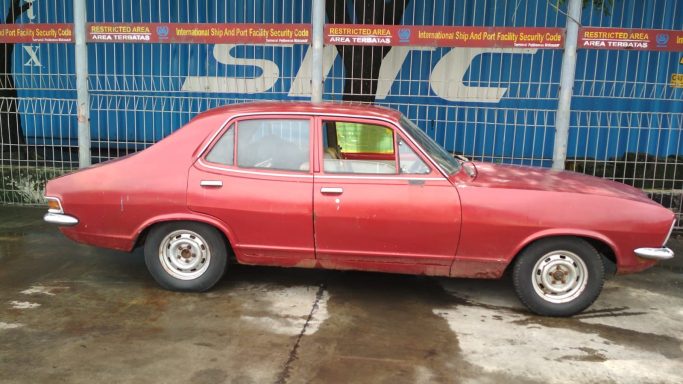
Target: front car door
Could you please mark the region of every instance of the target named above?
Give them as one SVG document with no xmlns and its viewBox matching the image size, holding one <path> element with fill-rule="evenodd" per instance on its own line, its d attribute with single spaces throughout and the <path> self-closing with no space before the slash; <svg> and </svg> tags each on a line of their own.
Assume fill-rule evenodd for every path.
<svg viewBox="0 0 683 384">
<path fill-rule="evenodd" d="M 319 172 L 314 173 L 313 199 L 316 258 L 323 267 L 341 269 L 357 269 L 437 275 L 447 275 L 456 253 L 461 222 L 459 196 L 453 185 L 421 155 L 414 144 L 403 136 L 393 125 L 379 120 L 353 118 L 321 117 L 316 119 L 316 140 Z"/>
<path fill-rule="evenodd" d="M 306 116 L 273 116 L 244 117 L 232 121 L 222 129 L 205 152 L 190 169 L 188 179 L 188 206 L 191 210 L 209 215 L 219 219 L 230 229 L 233 248 L 241 263 L 280 265 L 285 266 L 310 265 L 314 263 L 314 252 L 312 214 L 312 161 L 311 148 L 313 119 Z"/>
</svg>

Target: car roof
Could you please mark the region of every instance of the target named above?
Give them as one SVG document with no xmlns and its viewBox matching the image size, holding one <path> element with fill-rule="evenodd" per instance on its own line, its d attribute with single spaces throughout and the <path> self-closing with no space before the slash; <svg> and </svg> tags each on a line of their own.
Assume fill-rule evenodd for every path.
<svg viewBox="0 0 683 384">
<path fill-rule="evenodd" d="M 342 102 L 324 102 L 320 103 L 304 102 L 291 102 L 283 101 L 281 102 L 252 102 L 233 104 L 215 108 L 199 114 L 196 118 L 214 116 L 223 114 L 228 118 L 234 115 L 241 114 L 270 113 L 274 114 L 281 113 L 328 114 L 357 115 L 371 118 L 376 117 L 397 121 L 401 118 L 401 113 L 395 110 L 384 107 L 358 103 Z"/>
</svg>

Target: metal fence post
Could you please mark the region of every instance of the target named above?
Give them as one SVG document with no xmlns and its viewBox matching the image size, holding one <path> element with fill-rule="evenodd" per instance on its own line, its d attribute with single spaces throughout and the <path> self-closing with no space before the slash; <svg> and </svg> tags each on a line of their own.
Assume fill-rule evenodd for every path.
<svg viewBox="0 0 683 384">
<path fill-rule="evenodd" d="M 313 0 L 311 17 L 312 19 L 312 37 L 311 41 L 312 57 L 311 84 L 311 102 L 318 103 L 322 101 L 323 87 L 323 50 L 325 15 L 325 0 Z"/>
<path fill-rule="evenodd" d="M 90 147 L 91 143 L 90 128 L 90 108 L 88 84 L 88 67 L 86 39 L 86 25 L 87 21 L 86 8 L 86 0 L 74 0 L 74 28 L 76 76 L 77 100 L 78 137 L 79 153 L 79 167 L 83 168 L 91 165 L 91 156 Z"/>
<path fill-rule="evenodd" d="M 553 152 L 553 158 L 552 169 L 564 170 L 567 152 L 572 93 L 575 77 L 577 42 L 578 42 L 579 22 L 581 18 L 582 6 L 582 0 L 568 0 L 568 8 L 566 32 L 566 39 L 562 62 L 558 108 L 556 116 L 556 128 Z"/>
</svg>

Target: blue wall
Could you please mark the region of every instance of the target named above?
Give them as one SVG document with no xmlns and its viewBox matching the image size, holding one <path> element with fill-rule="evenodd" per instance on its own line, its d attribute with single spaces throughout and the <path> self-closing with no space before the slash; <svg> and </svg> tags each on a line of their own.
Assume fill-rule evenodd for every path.
<svg viewBox="0 0 683 384">
<path fill-rule="evenodd" d="M 490 53 L 476 56 L 464 77 L 466 85 L 502 86 L 509 89 L 498 103 L 476 103 L 441 99 L 428 85 L 431 70 L 450 49 L 437 47 L 429 56 L 413 51 L 405 61 L 397 79 L 420 80 L 420 86 L 403 81 L 394 81 L 389 96 L 381 103 L 395 105 L 410 117 L 417 117 L 423 128 L 449 150 L 462 153 L 511 158 L 552 158 L 554 112 L 557 107 L 562 50 L 540 50 L 534 54 Z M 307 99 L 286 96 L 308 47 L 236 47 L 231 54 L 236 57 L 268 59 L 278 63 L 281 77 L 268 92 L 258 94 L 181 92 L 181 86 L 186 76 L 259 76 L 262 70 L 253 66 L 228 66 L 215 61 L 211 44 L 90 44 L 89 49 L 90 84 L 92 95 L 92 135 L 94 140 L 115 140 L 121 142 L 152 142 L 180 127 L 191 117 L 191 113 L 175 113 L 183 108 L 196 112 L 229 100 L 274 99 Z M 645 152 L 660 156 L 683 153 L 680 135 L 683 89 L 673 89 L 667 84 L 671 73 L 683 73 L 680 52 L 669 53 L 580 50 L 572 109 L 576 111 L 610 111 L 605 113 L 572 113 L 569 157 L 589 155 L 600 158 L 620 156 L 627 152 Z M 94 1 L 87 3 L 90 22 L 219 22 L 310 23 L 310 10 L 306 1 L 287 2 L 275 0 L 222 2 L 204 0 L 147 2 L 125 0 L 117 3 Z M 409 2 L 402 23 L 420 25 L 525 26 L 564 26 L 564 17 L 548 6 L 547 0 L 529 0 L 520 7 L 500 5 L 515 2 L 438 0 L 434 2 Z M 21 44 L 16 44 L 14 54 L 14 73 L 20 98 L 75 99 L 73 46 L 69 44 L 45 44 L 39 46 L 42 67 L 26 66 L 27 56 Z M 610 15 L 586 9 L 582 25 L 666 29 L 682 29 L 683 12 L 671 13 L 671 2 L 659 1 L 616 0 Z M 20 106 L 26 114 L 21 121 L 28 139 L 37 144 L 60 142 L 75 144 L 76 126 L 73 115 L 50 114 L 40 119 L 31 118 L 29 109 Z M 71 2 L 36 0 L 34 4 L 35 22 L 72 22 Z M 343 89 L 343 68 L 338 57 L 325 85 L 326 99 L 340 99 L 334 91 Z M 164 102 L 159 100 L 169 96 L 190 100 Z M 630 128 L 628 135 L 614 134 L 615 129 Z M 657 113 L 674 113 L 664 119 Z M 10 0 L 0 0 L 7 10 Z M 27 14 L 20 21 L 28 24 Z M 142 129 L 151 126 L 163 129 Z"/>
</svg>

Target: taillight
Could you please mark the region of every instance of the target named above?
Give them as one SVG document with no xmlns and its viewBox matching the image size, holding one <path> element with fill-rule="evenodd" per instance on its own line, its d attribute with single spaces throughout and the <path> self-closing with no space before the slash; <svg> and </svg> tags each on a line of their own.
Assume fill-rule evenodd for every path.
<svg viewBox="0 0 683 384">
<path fill-rule="evenodd" d="M 50 197 L 46 197 L 48 208 L 48 212 L 53 213 L 63 213 L 63 211 L 60 200 L 58 198 Z"/>
</svg>

